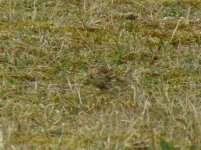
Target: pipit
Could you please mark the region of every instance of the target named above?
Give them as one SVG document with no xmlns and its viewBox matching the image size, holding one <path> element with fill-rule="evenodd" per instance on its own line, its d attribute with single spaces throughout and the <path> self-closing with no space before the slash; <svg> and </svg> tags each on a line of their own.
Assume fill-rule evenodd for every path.
<svg viewBox="0 0 201 150">
<path fill-rule="evenodd" d="M 89 71 L 88 80 L 90 84 L 91 84 L 102 91 L 108 90 L 112 88 L 114 82 L 115 83 L 124 83 L 125 81 L 119 77 L 110 69 L 102 64 L 101 64 L 96 61 L 93 62 L 93 63 L 89 65 Z"/>
</svg>

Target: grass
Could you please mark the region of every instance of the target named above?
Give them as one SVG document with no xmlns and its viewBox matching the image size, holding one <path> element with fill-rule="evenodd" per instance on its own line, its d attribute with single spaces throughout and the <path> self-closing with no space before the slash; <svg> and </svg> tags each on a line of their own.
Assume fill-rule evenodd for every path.
<svg viewBox="0 0 201 150">
<path fill-rule="evenodd" d="M 201 2 L 197 0 L 163 0 L 159 1 L 153 0 L 129 0 L 123 1 L 119 0 L 95 1 L 64 0 L 0 0 L 0 7 L 0 62 L 0 89 L 1 127 L 3 134 L 3 140 L 4 148 L 21 149 L 21 148 L 30 149 L 106 149 L 110 150 L 119 149 L 129 150 L 134 149 L 199 149 L 201 145 L 201 115 L 201 106 L 200 102 L 201 94 L 200 73 L 201 61 L 200 56 L 201 22 L 200 17 Z M 88 74 L 88 65 L 93 59 L 101 60 L 104 64 L 113 69 L 115 73 L 128 81 L 128 85 L 114 86 L 110 92 L 101 92 L 91 85 L 85 84 Z"/>
</svg>

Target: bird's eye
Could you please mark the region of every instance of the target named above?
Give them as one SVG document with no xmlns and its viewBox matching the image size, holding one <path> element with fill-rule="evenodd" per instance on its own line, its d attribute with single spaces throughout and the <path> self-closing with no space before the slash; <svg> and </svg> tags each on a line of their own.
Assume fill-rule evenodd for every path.
<svg viewBox="0 0 201 150">
<path fill-rule="evenodd" d="M 94 64 L 95 63 L 99 62 L 97 60 L 93 60 Z"/>
</svg>

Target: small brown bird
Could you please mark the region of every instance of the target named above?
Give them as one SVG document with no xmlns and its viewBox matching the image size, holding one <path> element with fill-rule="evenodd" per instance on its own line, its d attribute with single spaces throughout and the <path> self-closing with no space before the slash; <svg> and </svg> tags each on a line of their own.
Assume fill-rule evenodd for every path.
<svg viewBox="0 0 201 150">
<path fill-rule="evenodd" d="M 119 77 L 110 69 L 96 61 L 95 61 L 90 65 L 89 66 L 89 72 L 88 81 L 94 86 L 103 91 L 106 90 L 107 90 L 111 89 L 114 82 L 123 82 L 121 83 L 125 82 L 124 80 Z"/>
</svg>

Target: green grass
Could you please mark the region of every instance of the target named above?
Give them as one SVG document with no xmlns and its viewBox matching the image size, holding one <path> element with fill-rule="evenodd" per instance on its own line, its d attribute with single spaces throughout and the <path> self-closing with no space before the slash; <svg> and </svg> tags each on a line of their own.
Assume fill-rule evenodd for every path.
<svg viewBox="0 0 201 150">
<path fill-rule="evenodd" d="M 200 52 L 201 30 L 200 26 L 201 4 L 200 0 L 163 0 L 159 1 L 153 0 L 103 0 L 86 1 L 74 0 L 0 0 L 0 44 L 0 91 L 1 125 L 3 133 L 4 148 L 29 149 L 91 149 L 110 150 L 119 149 L 123 150 L 142 149 L 200 149 L 201 145 L 201 100 L 201 61 Z M 114 86 L 110 92 L 101 92 L 91 85 L 85 85 L 88 74 L 88 65 L 95 59 L 100 60 L 117 74 L 127 80 L 128 85 Z M 132 20 L 128 19 L 131 14 L 137 17 Z"/>
</svg>

